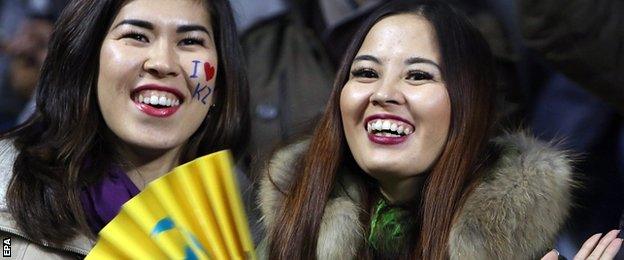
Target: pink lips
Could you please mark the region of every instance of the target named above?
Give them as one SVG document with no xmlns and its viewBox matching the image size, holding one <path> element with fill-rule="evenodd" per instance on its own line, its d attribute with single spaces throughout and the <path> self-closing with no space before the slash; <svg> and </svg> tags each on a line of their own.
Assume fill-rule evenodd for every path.
<svg viewBox="0 0 624 260">
<path fill-rule="evenodd" d="M 171 116 L 177 112 L 180 106 L 157 108 L 147 104 L 140 102 L 134 101 L 135 106 L 141 111 L 146 114 L 151 116 L 158 117 L 167 117 Z M 147 85 L 143 85 L 133 90 L 131 97 L 133 97 L 137 92 L 145 90 L 152 90 L 165 91 L 174 94 L 182 103 L 183 95 L 177 89 L 169 87 L 162 86 L 151 84 Z"/>
<path fill-rule="evenodd" d="M 408 135 L 397 137 L 382 136 L 378 136 L 372 133 L 368 133 L 369 140 L 375 143 L 383 145 L 396 145 L 402 143 L 408 139 Z M 365 119 L 364 124 L 365 128 L 368 123 L 373 120 L 380 119 L 391 119 L 403 122 L 412 126 L 414 125 L 407 120 L 401 117 L 395 115 L 387 114 L 378 114 L 370 116 Z"/>
</svg>

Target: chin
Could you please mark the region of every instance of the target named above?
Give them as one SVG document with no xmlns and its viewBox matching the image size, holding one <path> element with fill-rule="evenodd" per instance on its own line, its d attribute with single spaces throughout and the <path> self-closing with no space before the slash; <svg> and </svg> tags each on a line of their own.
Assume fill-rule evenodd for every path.
<svg viewBox="0 0 624 260">
<path fill-rule="evenodd" d="M 372 175 L 380 175 L 378 174 L 398 176 L 402 175 L 405 171 L 404 167 L 401 167 L 397 162 L 381 161 L 370 161 L 363 163 L 362 169 L 366 172 Z"/>
<path fill-rule="evenodd" d="M 132 135 L 127 138 L 121 138 L 123 142 L 130 145 L 130 146 L 144 150 L 155 150 L 153 151 L 162 150 L 168 150 L 173 149 L 179 147 L 184 144 L 184 140 L 177 138 L 169 133 L 170 134 L 157 135 Z"/>
<path fill-rule="evenodd" d="M 417 162 L 405 161 L 403 157 L 401 160 L 368 160 L 362 164 L 358 163 L 364 171 L 378 179 L 377 176 L 390 176 L 394 178 L 404 178 L 411 177 L 419 175 L 425 171 L 424 167 L 420 167 Z M 391 157 L 385 157 L 388 158 L 393 158 Z"/>
</svg>

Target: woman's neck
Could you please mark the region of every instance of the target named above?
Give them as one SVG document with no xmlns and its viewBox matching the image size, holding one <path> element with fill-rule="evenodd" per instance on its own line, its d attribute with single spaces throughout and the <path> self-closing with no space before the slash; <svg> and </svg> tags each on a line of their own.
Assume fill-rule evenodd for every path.
<svg viewBox="0 0 624 260">
<path fill-rule="evenodd" d="M 389 203 L 395 205 L 404 203 L 410 201 L 418 200 L 426 178 L 426 174 L 421 174 L 419 175 L 404 179 L 393 179 L 379 180 L 380 186 L 380 190 L 383 196 L 387 199 Z"/>
<path fill-rule="evenodd" d="M 150 150 L 138 148 L 134 148 L 127 146 L 119 147 L 119 154 L 124 158 L 125 164 L 121 166 L 132 182 L 136 185 L 139 190 L 143 190 L 148 183 L 164 175 L 179 164 L 180 154 L 181 147 L 165 150 Z"/>
</svg>

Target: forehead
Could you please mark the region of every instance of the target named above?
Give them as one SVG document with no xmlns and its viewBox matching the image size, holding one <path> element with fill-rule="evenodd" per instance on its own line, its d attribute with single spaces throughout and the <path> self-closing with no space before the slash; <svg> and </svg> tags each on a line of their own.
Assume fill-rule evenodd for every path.
<svg viewBox="0 0 624 260">
<path fill-rule="evenodd" d="M 169 24 L 174 24 L 174 25 L 190 23 L 197 23 L 206 25 L 210 25 L 210 17 L 203 0 L 131 0 L 125 3 L 116 17 L 114 23 L 126 19 L 137 19 L 149 21 L 156 23 Z"/>
<path fill-rule="evenodd" d="M 368 54 L 376 56 L 383 60 L 397 58 L 402 59 L 410 57 L 418 57 L 427 58 L 439 63 L 439 53 L 434 30 L 430 23 L 424 18 L 420 16 L 412 14 L 402 14 L 398 15 L 394 15 L 384 18 L 375 24 L 368 33 L 358 53 L 359 54 Z"/>
</svg>

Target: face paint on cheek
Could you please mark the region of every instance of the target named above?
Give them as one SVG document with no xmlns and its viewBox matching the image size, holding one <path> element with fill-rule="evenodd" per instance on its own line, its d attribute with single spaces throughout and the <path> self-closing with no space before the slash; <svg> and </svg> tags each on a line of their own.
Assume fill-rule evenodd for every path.
<svg viewBox="0 0 624 260">
<path fill-rule="evenodd" d="M 215 67 L 210 64 L 211 63 L 205 62 L 204 65 L 204 70 L 206 77 L 206 81 L 209 81 L 214 77 L 215 73 Z"/>
<path fill-rule="evenodd" d="M 197 99 L 197 101 L 201 101 L 204 105 L 208 105 L 207 98 L 213 93 L 213 89 L 207 85 L 203 85 L 198 82 L 195 87 L 192 95 L 192 99 Z M 214 77 L 215 73 L 215 67 L 206 61 L 204 64 L 204 72 L 206 76 L 206 82 L 210 81 Z M 198 60 L 193 60 L 193 72 L 190 78 L 198 78 L 198 65 L 202 62 Z"/>
<path fill-rule="evenodd" d="M 203 86 L 199 83 L 197 83 L 193 92 L 192 99 L 198 98 L 197 99 L 197 100 L 202 102 L 205 105 L 207 105 L 206 98 L 212 94 L 212 89 L 206 85 Z M 201 93 L 204 92 L 206 93 Z"/>
<path fill-rule="evenodd" d="M 198 60 L 194 60 L 192 61 L 193 65 L 193 72 L 191 76 L 189 77 L 192 78 L 198 78 L 197 72 L 198 64 L 202 62 Z"/>
</svg>

